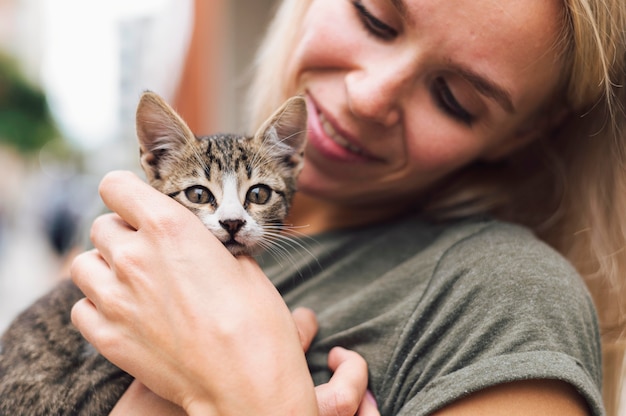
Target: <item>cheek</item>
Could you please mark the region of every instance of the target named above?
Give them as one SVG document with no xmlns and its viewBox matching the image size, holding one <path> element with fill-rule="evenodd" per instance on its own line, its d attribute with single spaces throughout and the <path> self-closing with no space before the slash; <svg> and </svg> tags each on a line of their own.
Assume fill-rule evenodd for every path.
<svg viewBox="0 0 626 416">
<path fill-rule="evenodd" d="M 454 141 L 446 139 L 446 141 L 414 144 L 407 150 L 408 156 L 408 163 L 420 171 L 445 174 L 461 166 L 474 159 L 474 152 L 467 148 L 461 145 L 457 145 Z"/>
<path fill-rule="evenodd" d="M 423 124 L 421 128 L 417 129 L 418 133 L 409 136 L 406 141 L 407 163 L 411 165 L 413 169 L 439 177 L 451 172 L 478 158 L 485 149 L 484 141 L 463 129 L 449 128 L 444 123 L 439 126 Z"/>
</svg>

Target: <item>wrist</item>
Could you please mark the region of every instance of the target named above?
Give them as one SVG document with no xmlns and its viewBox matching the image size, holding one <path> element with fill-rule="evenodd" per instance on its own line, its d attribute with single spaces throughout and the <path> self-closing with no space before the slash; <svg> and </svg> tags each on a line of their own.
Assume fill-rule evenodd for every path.
<svg viewBox="0 0 626 416">
<path fill-rule="evenodd" d="M 318 406 L 313 388 L 306 390 L 294 390 L 289 393 L 282 392 L 279 396 L 265 397 L 260 400 L 252 401 L 249 394 L 249 390 L 241 392 L 241 396 L 230 401 L 221 399 L 218 403 L 211 400 L 195 400 L 189 403 L 185 408 L 186 413 L 190 416 L 239 416 L 243 414 L 253 414 L 257 416 L 275 416 L 279 415 L 292 416 L 318 416 Z"/>
<path fill-rule="evenodd" d="M 303 357 L 304 369 L 298 364 L 298 371 L 285 371 L 284 362 L 280 372 L 264 377 L 262 381 L 249 379 L 240 383 L 237 387 L 232 386 L 221 391 L 192 398 L 182 405 L 189 416 L 239 416 L 243 414 L 275 416 L 289 415 L 300 416 L 318 416 L 317 398 L 314 385 Z"/>
</svg>

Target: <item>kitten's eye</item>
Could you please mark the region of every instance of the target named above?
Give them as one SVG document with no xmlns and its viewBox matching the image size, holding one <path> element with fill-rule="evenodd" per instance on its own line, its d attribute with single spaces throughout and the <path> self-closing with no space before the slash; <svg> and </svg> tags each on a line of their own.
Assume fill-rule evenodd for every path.
<svg viewBox="0 0 626 416">
<path fill-rule="evenodd" d="M 186 196 L 190 202 L 198 204 L 206 204 L 211 203 L 212 205 L 215 201 L 215 197 L 205 186 L 196 185 L 188 188 L 184 191 Z"/>
<path fill-rule="evenodd" d="M 452 92 L 445 79 L 441 77 L 435 79 L 431 88 L 431 92 L 438 107 L 442 109 L 446 113 L 453 118 L 471 126 L 476 119 L 474 115 L 470 113 L 461 105 Z"/>
<path fill-rule="evenodd" d="M 251 203 L 258 204 L 262 205 L 268 202 L 272 193 L 271 188 L 266 185 L 260 184 L 259 185 L 255 185 L 251 187 L 248 191 L 246 196 L 246 200 Z"/>
<path fill-rule="evenodd" d="M 392 40 L 398 36 L 398 31 L 376 17 L 363 5 L 361 0 L 353 0 L 352 3 L 356 10 L 359 18 L 367 31 L 374 36 L 383 40 Z"/>
</svg>

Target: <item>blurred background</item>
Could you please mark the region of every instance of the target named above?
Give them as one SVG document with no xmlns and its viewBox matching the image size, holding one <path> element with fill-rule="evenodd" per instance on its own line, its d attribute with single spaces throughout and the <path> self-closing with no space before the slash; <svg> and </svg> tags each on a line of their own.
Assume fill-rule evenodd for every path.
<svg viewBox="0 0 626 416">
<path fill-rule="evenodd" d="M 150 89 L 165 97 L 198 135 L 221 131 L 244 132 L 241 106 L 250 74 L 249 65 L 274 6 L 275 0 L 22 0 L 0 0 L 0 331 L 4 330 L 15 315 L 67 274 L 68 262 L 78 247 L 87 247 L 89 223 L 104 209 L 97 195 L 97 185 L 103 174 L 114 169 L 128 169 L 140 172 L 134 126 L 134 113 L 141 91 Z"/>
</svg>

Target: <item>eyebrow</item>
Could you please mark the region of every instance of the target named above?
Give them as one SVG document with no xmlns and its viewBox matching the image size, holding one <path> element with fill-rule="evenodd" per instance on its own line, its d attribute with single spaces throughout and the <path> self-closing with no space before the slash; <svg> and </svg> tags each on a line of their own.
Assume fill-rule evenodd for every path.
<svg viewBox="0 0 626 416">
<path fill-rule="evenodd" d="M 404 0 L 388 0 L 391 4 L 396 10 L 403 20 L 413 23 L 413 20 L 409 14 Z"/>
<path fill-rule="evenodd" d="M 511 95 L 506 89 L 484 76 L 463 65 L 452 63 L 452 71 L 455 72 L 465 79 L 471 84 L 484 96 L 492 99 L 498 103 L 504 110 L 511 114 L 516 112 L 515 108 L 512 102 Z"/>
<path fill-rule="evenodd" d="M 483 95 L 494 100 L 506 111 L 511 114 L 516 112 L 512 102 L 511 95 L 506 89 L 482 75 L 476 72 L 464 65 L 452 63 L 452 71 L 457 73 L 464 78 L 471 84 Z M 389 0 L 392 5 L 404 20 L 411 22 L 411 17 L 406 6 L 405 0 Z"/>
<path fill-rule="evenodd" d="M 402 16 L 403 18 L 407 18 L 407 9 L 404 0 L 389 0 L 392 4 Z"/>
</svg>

